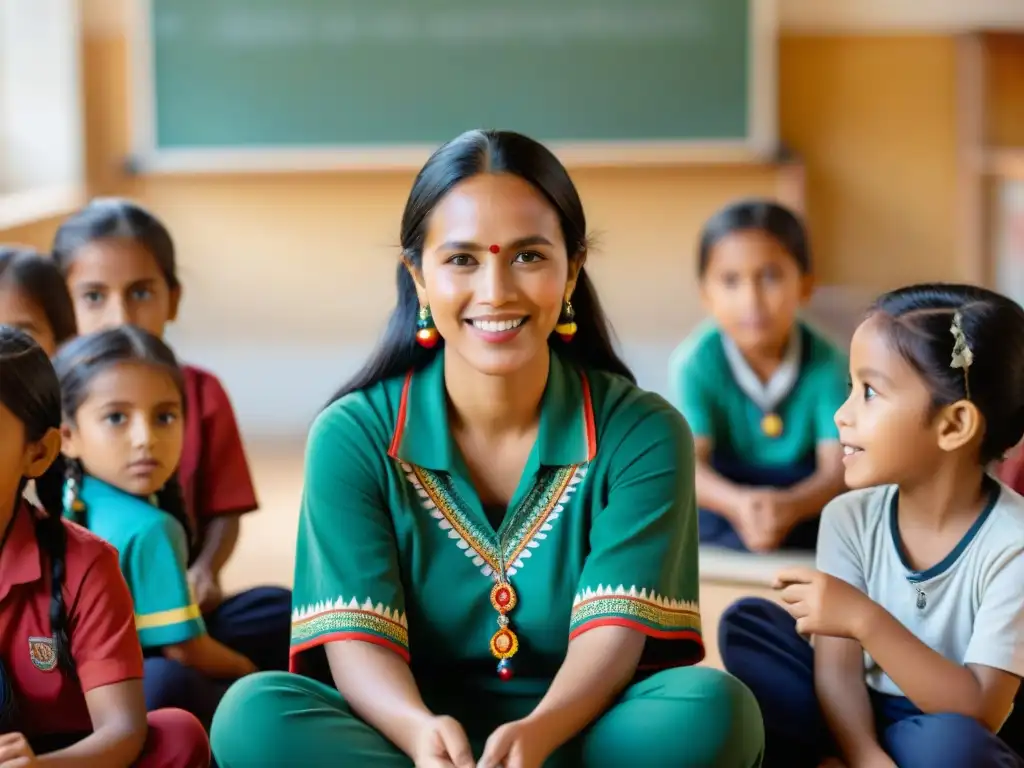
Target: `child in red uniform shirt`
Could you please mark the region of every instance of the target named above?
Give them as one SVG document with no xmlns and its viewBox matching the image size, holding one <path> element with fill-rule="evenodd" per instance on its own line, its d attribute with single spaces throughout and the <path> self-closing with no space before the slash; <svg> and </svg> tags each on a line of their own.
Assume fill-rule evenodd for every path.
<svg viewBox="0 0 1024 768">
<path fill-rule="evenodd" d="M 32 337 L 51 358 L 59 346 L 77 333 L 73 306 L 62 276 L 53 261 L 29 249 L 0 246 L 0 325 L 9 325 L 21 329 Z"/>
<path fill-rule="evenodd" d="M 260 587 L 224 599 L 219 586 L 219 573 L 235 547 L 240 516 L 258 507 L 238 427 L 227 394 L 215 376 L 197 368 L 182 365 L 186 390 L 185 444 L 178 473 L 188 512 L 197 535 L 197 553 L 189 569 L 189 578 L 210 635 L 253 661 L 260 670 L 287 669 L 291 605 L 291 591 L 275 587 Z M 129 323 L 162 338 L 166 324 L 176 319 L 182 289 L 177 276 L 174 246 L 169 232 L 155 216 L 130 201 L 106 198 L 95 200 L 67 220 L 56 233 L 53 256 L 65 278 L 74 305 L 79 331 L 84 334 Z"/>
<path fill-rule="evenodd" d="M 0 721 L 0 765 L 34 766 L 57 758 L 61 765 L 161 768 L 196 768 L 210 764 L 209 746 L 201 724 L 191 715 L 181 710 L 162 710 L 146 715 L 142 689 L 143 663 L 130 594 L 119 570 L 116 551 L 96 537 L 61 518 L 63 473 L 59 458 L 61 410 L 58 380 L 43 350 L 26 334 L 10 326 L 0 326 L 0 505 Z M 31 478 L 46 510 L 32 508 L 21 495 Z"/>
</svg>

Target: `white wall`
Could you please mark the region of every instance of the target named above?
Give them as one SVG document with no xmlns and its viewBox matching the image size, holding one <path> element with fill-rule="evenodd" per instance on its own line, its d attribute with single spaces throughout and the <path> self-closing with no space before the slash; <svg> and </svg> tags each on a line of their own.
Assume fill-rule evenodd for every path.
<svg viewBox="0 0 1024 768">
<path fill-rule="evenodd" d="M 83 170 L 83 146 L 80 86 L 78 7 L 76 0 L 1 0 L 0 5 L 0 194 L 29 193 L 81 183 Z"/>
</svg>

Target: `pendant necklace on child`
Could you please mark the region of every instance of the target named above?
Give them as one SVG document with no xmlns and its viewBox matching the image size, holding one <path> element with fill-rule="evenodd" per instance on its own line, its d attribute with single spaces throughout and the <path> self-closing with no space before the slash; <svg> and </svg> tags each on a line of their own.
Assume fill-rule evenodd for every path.
<svg viewBox="0 0 1024 768">
<path fill-rule="evenodd" d="M 784 433 L 785 425 L 777 409 L 793 390 L 799 378 L 802 355 L 802 335 L 798 326 L 792 334 L 779 365 L 767 382 L 763 382 L 744 357 L 742 353 L 732 340 L 723 334 L 722 341 L 727 361 L 735 383 L 761 413 L 759 425 L 761 431 L 767 438 L 778 438 Z"/>
<path fill-rule="evenodd" d="M 918 610 L 924 610 L 927 605 L 927 596 L 925 592 L 918 586 L 914 585 L 917 595 L 916 602 L 916 606 Z"/>
</svg>

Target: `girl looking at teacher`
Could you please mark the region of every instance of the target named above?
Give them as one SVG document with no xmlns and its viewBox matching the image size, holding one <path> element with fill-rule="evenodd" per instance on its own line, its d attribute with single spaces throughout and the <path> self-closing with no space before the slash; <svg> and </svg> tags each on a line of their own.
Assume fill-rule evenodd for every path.
<svg viewBox="0 0 1024 768">
<path fill-rule="evenodd" d="M 985 289 L 960 285 L 918 285 L 883 295 L 853 335 L 850 363 L 851 393 L 835 416 L 844 448 L 845 480 L 853 490 L 832 501 L 823 512 L 815 570 L 795 569 L 778 574 L 782 605 L 759 598 L 744 599 L 724 614 L 720 629 L 720 647 L 725 667 L 747 682 L 761 703 L 767 731 L 766 767 L 812 768 L 825 759 L 854 768 L 1023 768 L 1024 704 L 1014 705 L 1024 673 L 1024 499 L 989 475 L 986 468 L 1024 437 L 1024 311 L 1015 302 Z"/>
<path fill-rule="evenodd" d="M 291 662 L 302 675 L 263 673 L 236 682 L 219 707 L 210 736 L 221 768 L 272 764 L 508 768 L 645 765 L 753 767 L 761 761 L 761 717 L 749 691 L 725 672 L 694 665 L 704 656 L 698 605 L 697 529 L 691 436 L 683 417 L 659 396 L 640 390 L 612 347 L 608 325 L 585 269 L 588 247 L 584 209 L 567 171 L 545 147 L 516 133 L 471 131 L 446 144 L 431 157 L 414 182 L 402 221 L 397 303 L 379 349 L 317 419 L 309 439 L 296 565 Z"/>
</svg>

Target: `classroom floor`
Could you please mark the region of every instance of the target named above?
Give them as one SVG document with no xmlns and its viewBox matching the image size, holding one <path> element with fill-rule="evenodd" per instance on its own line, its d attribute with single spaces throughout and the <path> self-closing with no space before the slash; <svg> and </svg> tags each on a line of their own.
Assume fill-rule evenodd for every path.
<svg viewBox="0 0 1024 768">
<path fill-rule="evenodd" d="M 264 584 L 290 586 L 293 575 L 295 541 L 302 484 L 303 447 L 301 443 L 278 442 L 273 444 L 249 445 L 249 456 L 261 506 L 261 510 L 244 518 L 238 548 L 223 572 L 224 589 L 228 591 Z M 746 583 L 735 583 L 733 559 L 728 559 L 718 566 L 730 572 L 730 579 L 702 579 L 700 596 L 707 655 L 704 663 L 711 666 L 721 666 L 716 641 L 718 620 L 725 608 L 736 599 L 745 595 L 770 595 L 772 591 L 763 585 L 765 568 L 755 568 Z"/>
</svg>

